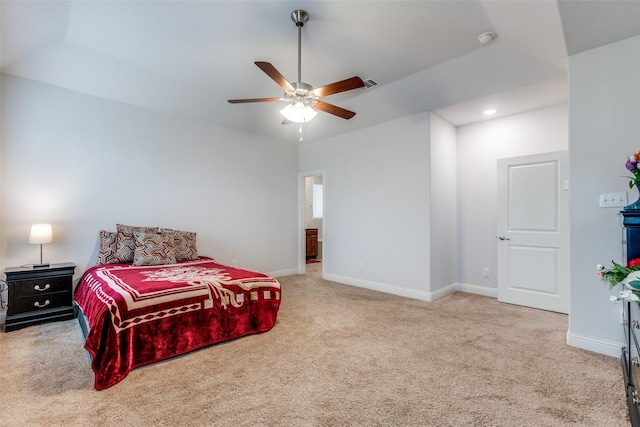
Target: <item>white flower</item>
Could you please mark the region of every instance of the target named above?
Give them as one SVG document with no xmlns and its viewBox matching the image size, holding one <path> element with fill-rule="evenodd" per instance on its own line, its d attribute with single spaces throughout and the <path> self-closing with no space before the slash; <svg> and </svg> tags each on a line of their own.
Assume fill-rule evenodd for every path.
<svg viewBox="0 0 640 427">
<path fill-rule="evenodd" d="M 626 291 L 621 291 L 619 295 L 620 295 L 620 299 L 628 299 L 634 301 L 640 301 L 640 298 L 634 293 L 630 290 L 624 290 Z"/>
<path fill-rule="evenodd" d="M 622 300 L 640 301 L 640 297 L 630 290 L 626 290 L 619 292 L 619 296 L 613 295 L 609 296 L 609 300 L 615 304 Z"/>
<path fill-rule="evenodd" d="M 604 270 L 605 266 L 604 268 L 604 265 L 600 264 L 597 264 L 596 269 L 599 270 Z"/>
</svg>

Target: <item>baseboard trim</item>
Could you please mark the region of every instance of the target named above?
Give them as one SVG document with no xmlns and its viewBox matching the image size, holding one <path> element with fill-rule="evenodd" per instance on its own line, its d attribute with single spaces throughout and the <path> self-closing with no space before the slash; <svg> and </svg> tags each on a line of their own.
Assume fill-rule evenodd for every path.
<svg viewBox="0 0 640 427">
<path fill-rule="evenodd" d="M 597 353 L 615 357 L 620 357 L 622 348 L 625 344 L 621 342 L 600 339 L 584 335 L 576 334 L 568 330 L 566 336 L 566 341 L 567 345 L 585 350 L 591 351 Z"/>
<path fill-rule="evenodd" d="M 430 296 L 428 292 L 420 291 L 397 286 L 359 279 L 351 278 L 351 277 L 325 273 L 323 279 L 349 285 L 386 293 L 409 298 L 426 301 L 430 301 Z"/>
<path fill-rule="evenodd" d="M 456 290 L 459 291 L 464 292 L 481 295 L 489 297 L 498 298 L 498 292 L 497 288 L 490 288 L 482 286 L 468 284 L 462 283 L 456 283 Z"/>
<path fill-rule="evenodd" d="M 267 274 L 275 278 L 279 277 L 283 277 L 293 275 L 299 274 L 297 267 L 292 269 L 289 269 L 270 272 L 266 273 Z"/>
<path fill-rule="evenodd" d="M 458 283 L 454 283 L 449 285 L 432 292 L 429 292 L 430 298 L 428 301 L 432 302 L 451 294 L 459 290 L 458 287 Z"/>
<path fill-rule="evenodd" d="M 343 284 L 360 287 L 372 290 L 409 298 L 420 300 L 428 302 L 432 302 L 458 291 L 493 297 L 497 298 L 497 289 L 490 288 L 486 288 L 479 286 L 460 283 L 454 283 L 432 292 L 423 291 L 405 288 L 403 287 L 365 280 L 357 279 L 351 277 L 332 274 L 325 274 L 323 279 L 332 281 Z"/>
</svg>

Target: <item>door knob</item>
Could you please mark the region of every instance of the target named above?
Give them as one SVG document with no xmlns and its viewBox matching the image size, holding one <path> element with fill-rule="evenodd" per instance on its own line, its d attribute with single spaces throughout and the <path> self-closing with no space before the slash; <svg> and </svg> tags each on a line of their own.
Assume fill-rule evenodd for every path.
<svg viewBox="0 0 640 427">
<path fill-rule="evenodd" d="M 501 235 L 497 237 L 499 238 L 497 239 L 504 240 L 509 240 L 511 239 L 503 235 Z"/>
</svg>

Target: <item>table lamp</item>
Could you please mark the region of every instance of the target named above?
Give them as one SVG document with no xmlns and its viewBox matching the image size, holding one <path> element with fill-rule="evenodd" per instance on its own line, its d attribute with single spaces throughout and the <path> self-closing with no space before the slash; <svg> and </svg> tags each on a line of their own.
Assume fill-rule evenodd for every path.
<svg viewBox="0 0 640 427">
<path fill-rule="evenodd" d="M 45 244 L 52 243 L 52 226 L 49 224 L 33 224 L 30 233 L 28 242 L 31 244 L 40 244 L 40 264 L 34 264 L 33 267 L 36 268 L 40 268 L 49 267 L 49 263 L 43 263 L 42 258 L 42 245 Z"/>
</svg>

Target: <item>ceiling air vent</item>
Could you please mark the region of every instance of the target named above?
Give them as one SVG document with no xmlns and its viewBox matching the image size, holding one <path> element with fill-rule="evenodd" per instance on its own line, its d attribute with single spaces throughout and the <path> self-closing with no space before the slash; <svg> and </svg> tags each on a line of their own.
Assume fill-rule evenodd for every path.
<svg viewBox="0 0 640 427">
<path fill-rule="evenodd" d="M 364 80 L 365 87 L 368 89 L 374 87 L 379 86 L 380 83 L 376 81 L 371 78 L 368 78 Z"/>
</svg>

